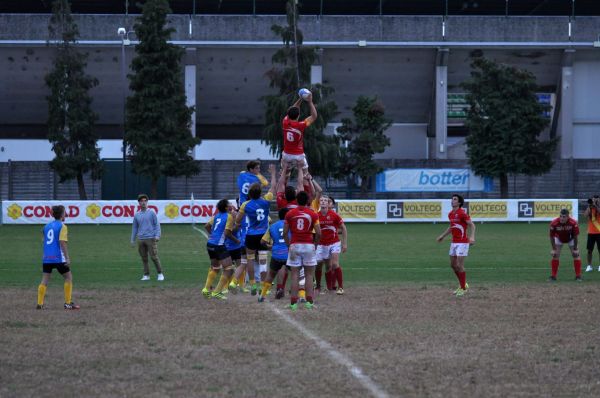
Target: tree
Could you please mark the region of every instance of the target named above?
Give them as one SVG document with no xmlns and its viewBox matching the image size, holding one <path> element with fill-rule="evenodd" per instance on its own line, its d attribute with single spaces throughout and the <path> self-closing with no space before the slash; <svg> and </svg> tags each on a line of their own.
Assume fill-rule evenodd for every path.
<svg viewBox="0 0 600 398">
<path fill-rule="evenodd" d="M 267 143 L 274 155 L 280 155 L 283 149 L 283 133 L 281 123 L 289 107 L 298 97 L 297 91 L 302 87 L 309 87 L 313 94 L 313 100 L 318 112 L 318 118 L 306 131 L 304 138 L 304 149 L 312 174 L 322 176 L 330 176 L 338 169 L 340 151 L 338 137 L 324 134 L 324 130 L 328 123 L 337 113 L 337 105 L 329 99 L 333 93 L 333 89 L 321 84 L 310 85 L 310 68 L 318 57 L 317 48 L 303 46 L 303 33 L 297 26 L 298 20 L 298 8 L 295 0 L 288 0 L 286 4 L 287 26 L 273 25 L 272 31 L 282 37 L 283 47 L 277 50 L 272 58 L 272 63 L 281 65 L 268 70 L 266 74 L 270 81 L 270 87 L 277 89 L 277 94 L 263 97 L 266 105 L 265 114 L 265 127 L 263 141 Z M 309 111 L 307 105 L 303 103 L 302 108 L 302 115 L 307 115 Z"/>
<path fill-rule="evenodd" d="M 99 84 L 97 79 L 85 74 L 87 55 L 79 52 L 76 47 L 76 42 L 79 32 L 71 14 L 70 4 L 68 0 L 54 0 L 53 5 L 53 13 L 48 27 L 50 39 L 47 44 L 55 43 L 56 55 L 53 61 L 53 68 L 45 77 L 45 81 L 50 90 L 50 95 L 46 97 L 48 104 L 48 139 L 56 156 L 50 163 L 51 168 L 57 173 L 61 182 L 77 179 L 79 198 L 86 201 L 87 197 L 83 176 L 90 171 L 93 180 L 101 178 L 102 168 L 97 142 L 99 137 L 94 131 L 94 124 L 98 117 L 91 107 L 92 99 L 88 91 Z"/>
<path fill-rule="evenodd" d="M 391 124 L 391 120 L 385 118 L 385 109 L 382 103 L 375 97 L 360 96 L 353 110 L 355 122 L 347 118 L 342 119 L 342 126 L 337 129 L 341 139 L 347 141 L 348 145 L 343 155 L 341 172 L 346 175 L 353 174 L 361 176 L 361 190 L 364 194 L 367 190 L 370 178 L 383 169 L 373 161 L 373 155 L 377 153 L 383 153 L 386 147 L 390 145 L 390 139 L 383 133 Z"/>
<path fill-rule="evenodd" d="M 499 64 L 484 58 L 476 58 L 472 64 L 471 79 L 461 85 L 468 92 L 466 99 L 470 107 L 465 124 L 470 132 L 466 139 L 468 160 L 475 175 L 500 178 L 501 198 L 508 198 L 508 174 L 540 175 L 549 171 L 553 165 L 553 154 L 559 140 L 540 141 L 539 137 L 550 121 L 542 114 L 551 107 L 539 103 L 536 94 L 537 87 L 535 77 L 532 73 L 517 68 Z"/>
<path fill-rule="evenodd" d="M 165 29 L 167 14 L 171 12 L 167 0 L 149 0 L 143 5 L 142 13 L 134 27 L 139 43 L 135 48 L 136 56 L 132 61 L 131 67 L 134 73 L 128 75 L 130 82 L 129 86 L 133 93 L 126 101 L 126 124 L 125 139 L 131 159 L 133 172 L 151 178 L 151 197 L 156 199 L 158 179 L 162 176 L 189 176 L 198 173 L 199 169 L 190 152 L 201 141 L 193 136 L 190 129 L 193 107 L 187 107 L 182 75 L 181 60 L 185 49 L 168 43 L 174 28 Z"/>
</svg>

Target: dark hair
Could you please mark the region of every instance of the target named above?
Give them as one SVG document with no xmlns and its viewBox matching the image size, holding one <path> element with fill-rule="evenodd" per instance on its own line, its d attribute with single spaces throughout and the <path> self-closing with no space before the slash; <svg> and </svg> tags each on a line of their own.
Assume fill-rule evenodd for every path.
<svg viewBox="0 0 600 398">
<path fill-rule="evenodd" d="M 328 197 L 330 201 L 331 199 L 331 201 L 334 206 L 336 202 L 335 200 L 332 196 L 328 195 L 327 197 Z"/>
<path fill-rule="evenodd" d="M 305 191 L 301 191 L 297 193 L 296 198 L 298 205 L 302 206 L 306 206 L 308 202 L 309 197 L 307 193 Z"/>
<path fill-rule="evenodd" d="M 294 187 L 290 186 L 286 186 L 285 189 L 284 193 L 285 199 L 289 202 L 290 202 L 296 199 L 296 191 Z"/>
<path fill-rule="evenodd" d="M 219 212 L 224 213 L 228 211 L 229 201 L 228 199 L 221 199 L 217 204 L 217 208 Z"/>
<path fill-rule="evenodd" d="M 293 120 L 297 120 L 299 118 L 300 114 L 300 108 L 292 106 L 288 109 L 287 114 L 288 118 Z"/>
<path fill-rule="evenodd" d="M 259 183 L 255 183 L 251 185 L 249 189 L 248 196 L 249 197 L 252 199 L 259 199 L 261 195 L 262 191 L 261 186 Z"/>
<path fill-rule="evenodd" d="M 458 194 L 454 194 L 453 193 L 452 198 L 456 197 L 457 198 L 459 203 L 459 207 L 462 207 L 464 204 L 464 200 L 463 196 L 462 196 Z"/>
<path fill-rule="evenodd" d="M 569 216 L 569 210 L 565 208 L 564 208 L 560 210 L 560 214 L 561 216 L 564 215 Z"/>
<path fill-rule="evenodd" d="M 278 215 L 280 220 L 282 220 L 284 219 L 286 215 L 289 210 L 288 208 L 283 208 L 279 210 Z"/>
<path fill-rule="evenodd" d="M 251 171 L 250 170 L 255 168 L 261 164 L 261 162 L 257 160 L 250 160 L 252 161 L 248 161 L 246 165 L 247 171 Z"/>
<path fill-rule="evenodd" d="M 52 206 L 52 210 L 53 216 L 56 220 L 58 220 L 64 215 L 65 211 L 65 207 L 62 205 L 55 205 L 57 206 Z"/>
<path fill-rule="evenodd" d="M 148 202 L 149 198 L 147 194 L 142 193 L 140 194 L 139 194 L 137 198 L 138 202 L 142 199 L 144 199 L 145 198 Z"/>
</svg>

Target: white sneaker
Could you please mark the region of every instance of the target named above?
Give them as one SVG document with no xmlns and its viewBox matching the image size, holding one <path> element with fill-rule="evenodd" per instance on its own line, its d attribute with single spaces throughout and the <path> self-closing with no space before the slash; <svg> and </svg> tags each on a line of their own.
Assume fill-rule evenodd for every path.
<svg viewBox="0 0 600 398">
<path fill-rule="evenodd" d="M 161 272 L 159 275 L 158 273 L 157 280 L 160 281 L 164 281 L 164 279 L 165 279 L 163 274 Z"/>
<path fill-rule="evenodd" d="M 600 272 L 600 264 L 598 267 L 598 271 Z"/>
<path fill-rule="evenodd" d="M 146 281 L 150 280 L 150 276 L 148 275 L 143 275 L 143 278 L 142 276 L 141 281 Z"/>
<path fill-rule="evenodd" d="M 588 265 L 585 270 L 585 272 L 589 272 L 593 271 L 593 267 L 590 265 Z"/>
</svg>

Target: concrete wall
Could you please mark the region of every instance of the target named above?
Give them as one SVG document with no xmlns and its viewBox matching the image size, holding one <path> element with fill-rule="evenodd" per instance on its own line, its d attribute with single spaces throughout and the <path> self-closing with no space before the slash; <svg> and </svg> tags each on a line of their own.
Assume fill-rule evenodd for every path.
<svg viewBox="0 0 600 398">
<path fill-rule="evenodd" d="M 442 16 L 324 16 L 302 15 L 299 22 L 306 41 L 356 41 L 360 40 L 379 41 L 413 41 L 422 42 L 442 40 Z M 569 40 L 568 31 L 569 17 L 471 16 L 448 16 L 446 23 L 446 41 L 484 41 L 488 42 L 511 41 L 525 42 L 529 41 L 558 42 Z M 242 40 L 279 40 L 270 29 L 273 24 L 285 24 L 285 16 L 201 15 L 192 16 L 192 35 L 188 35 L 190 17 L 186 15 L 170 15 L 170 25 L 176 29 L 173 40 L 219 40 L 223 41 Z M 41 14 L 2 14 L 0 18 L 0 37 L 4 40 L 46 40 L 49 15 Z M 79 26 L 82 40 L 118 40 L 117 28 L 121 26 L 132 28 L 135 22 L 135 15 L 90 15 L 78 14 L 73 16 Z M 578 17 L 572 21 L 572 41 L 594 41 L 600 30 L 600 17 Z"/>
</svg>

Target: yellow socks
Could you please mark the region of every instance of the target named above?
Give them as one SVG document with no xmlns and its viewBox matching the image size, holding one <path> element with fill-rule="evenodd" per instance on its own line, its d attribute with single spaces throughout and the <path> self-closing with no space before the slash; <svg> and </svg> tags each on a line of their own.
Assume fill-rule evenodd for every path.
<svg viewBox="0 0 600 398">
<path fill-rule="evenodd" d="M 44 300 L 46 292 L 47 286 L 42 284 L 41 283 L 38 287 L 38 297 L 37 304 L 41 306 L 42 305 L 44 304 Z"/>
<path fill-rule="evenodd" d="M 245 283 L 246 270 L 243 270 L 241 275 L 239 276 L 238 281 L 238 286 L 244 287 Z"/>
<path fill-rule="evenodd" d="M 225 275 L 225 270 L 222 274 L 217 286 L 214 291 L 215 292 L 219 293 L 223 291 L 227 285 L 227 283 L 229 279 L 229 277 Z"/>
<path fill-rule="evenodd" d="M 266 282 L 266 281 L 262 283 L 262 288 L 260 296 L 265 297 L 267 296 L 267 291 L 271 288 L 272 284 L 271 282 Z"/>
<path fill-rule="evenodd" d="M 72 282 L 70 281 L 65 281 L 64 284 L 64 294 L 65 302 L 66 304 L 70 304 L 72 301 Z"/>
<path fill-rule="evenodd" d="M 299 298 L 304 299 L 305 299 L 306 295 L 305 289 L 299 289 Z"/>
<path fill-rule="evenodd" d="M 205 289 L 206 289 L 210 290 L 210 288 L 212 285 L 218 273 L 219 272 L 215 271 L 211 268 L 210 268 L 208 273 L 205 285 Z"/>
</svg>

